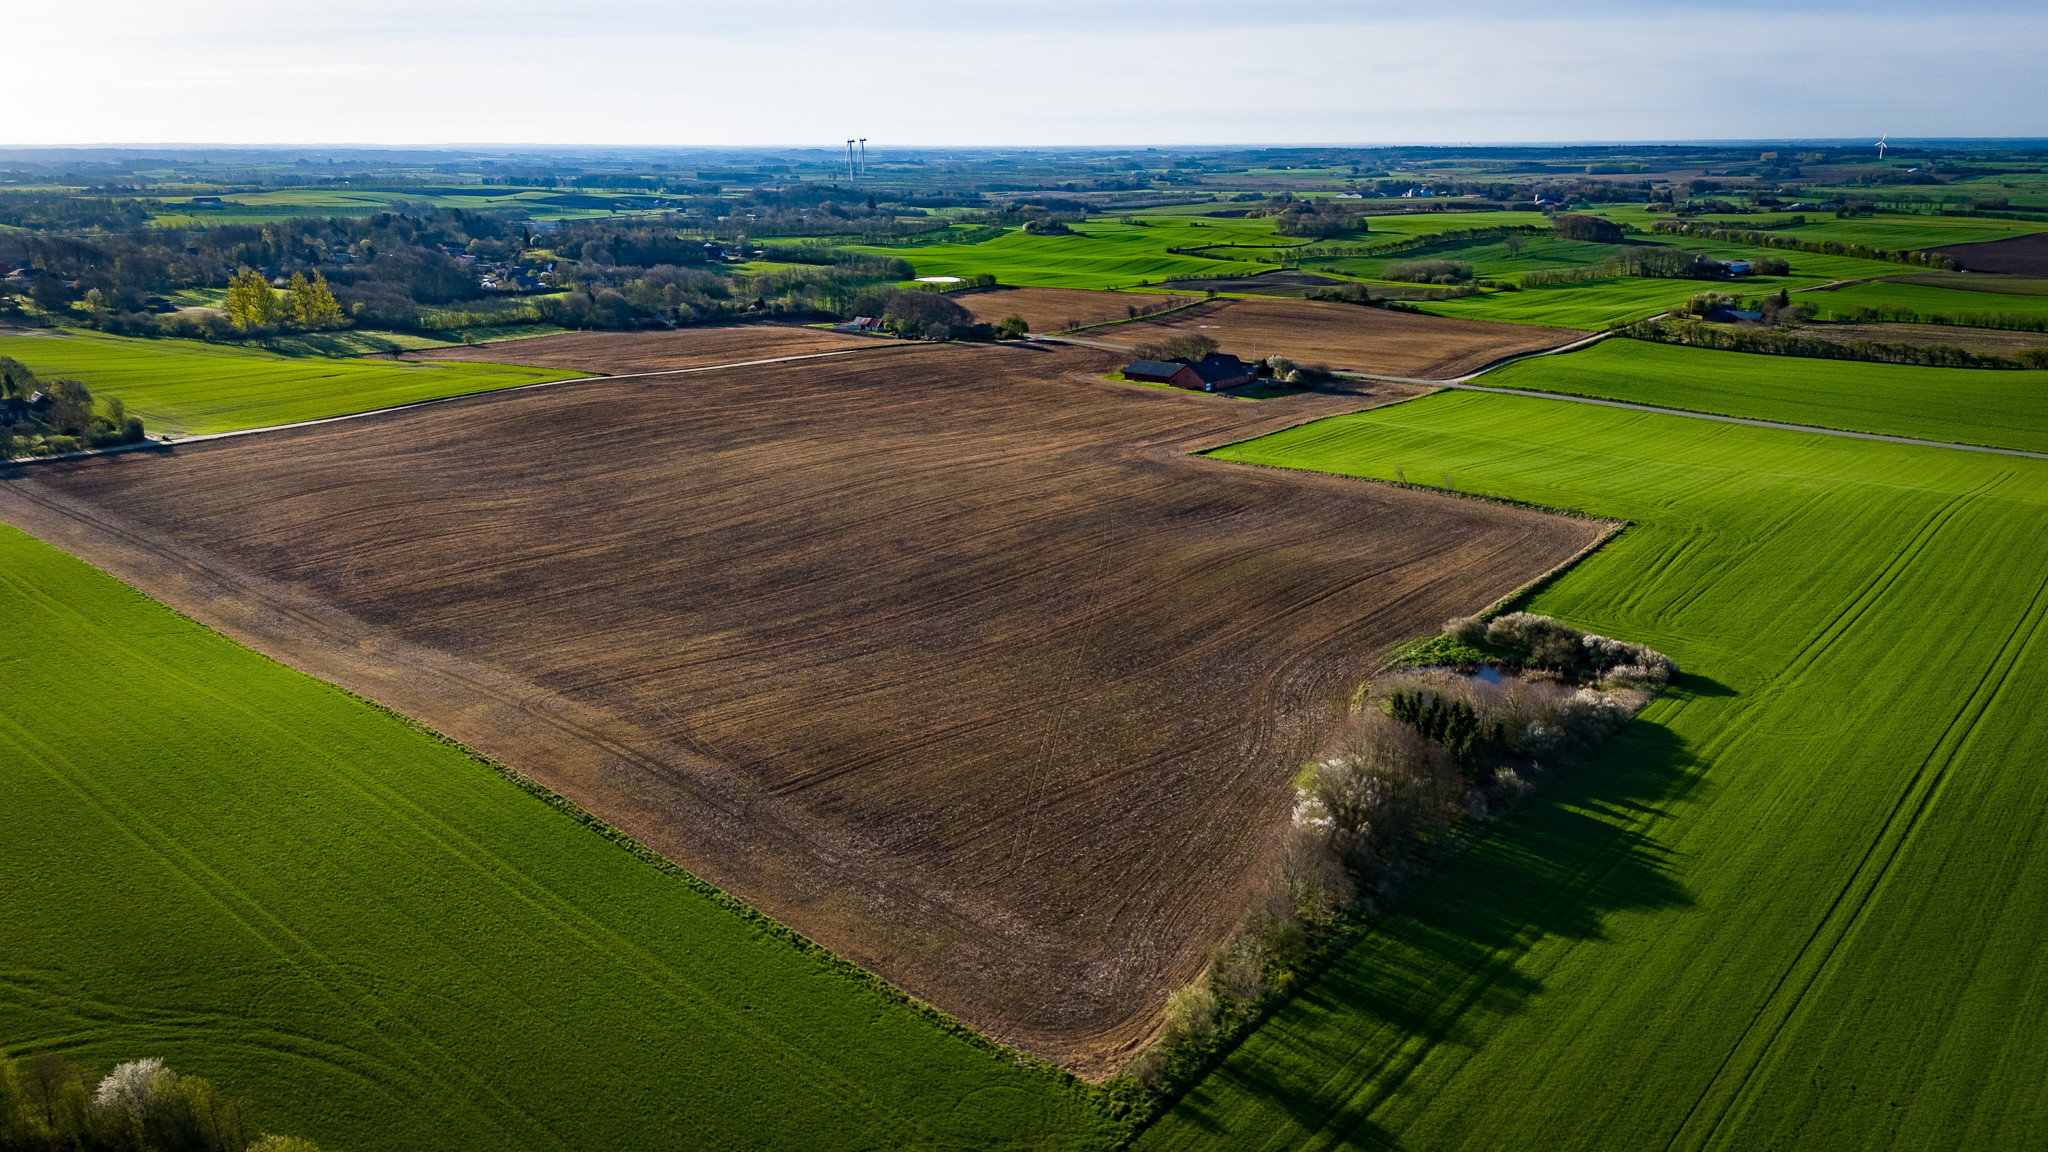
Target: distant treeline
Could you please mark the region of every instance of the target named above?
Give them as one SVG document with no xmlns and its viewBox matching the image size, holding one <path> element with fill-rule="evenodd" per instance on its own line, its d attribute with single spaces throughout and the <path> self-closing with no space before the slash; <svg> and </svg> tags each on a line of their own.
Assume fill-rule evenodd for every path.
<svg viewBox="0 0 2048 1152">
<path fill-rule="evenodd" d="M 1891 262 L 1940 269 L 1953 269 L 1957 267 L 1953 260 L 1937 253 L 1922 251 L 1899 251 L 1829 240 L 1803 240 L 1761 231 L 1725 228 L 1697 222 L 1659 221 L 1652 228 L 1657 233 L 1736 243 L 1751 246 Z"/>
<path fill-rule="evenodd" d="M 268 335 L 285 327 L 371 326 L 401 330 L 441 331 L 524 323 L 613 329 L 825 310 L 863 288 L 912 276 L 904 261 L 809 245 L 778 253 L 787 261 L 828 265 L 815 271 L 766 277 L 734 276 L 726 262 L 729 247 L 683 234 L 689 218 L 676 215 L 567 223 L 542 232 L 523 221 L 457 209 L 417 212 L 380 212 L 365 218 L 297 219 L 258 226 L 225 224 L 208 229 L 144 228 L 105 234 L 0 233 L 0 260 L 27 269 L 35 313 L 0 295 L 0 309 L 27 321 L 41 316 L 127 334 L 235 340 Z M 182 289 L 257 285 L 298 277 L 331 293 L 332 310 L 320 324 L 291 325 L 283 310 L 239 308 L 173 313 L 165 297 Z M 487 269 L 499 288 L 482 288 Z"/>
<path fill-rule="evenodd" d="M 1542 287 L 1615 277 L 1629 277 L 1708 280 L 1726 278 L 1726 264 L 1700 254 L 1662 246 L 1644 246 L 1624 249 L 1613 254 L 1598 264 L 1575 268 L 1535 270 L 1521 275 L 1522 287 Z M 1752 270 L 1758 274 L 1780 276 L 1790 273 L 1790 265 L 1781 258 L 1761 257 L 1751 262 Z"/>
<path fill-rule="evenodd" d="M 1616 335 L 1647 341 L 1740 352 L 1940 367 L 1988 369 L 2048 369 L 2048 349 L 2030 349 L 2013 358 L 1975 353 L 1957 346 L 1923 346 L 1862 340 L 1837 342 L 1806 337 L 1780 328 L 1739 328 L 1686 319 L 1650 319 L 1615 328 Z"/>
<path fill-rule="evenodd" d="M 1470 240 L 1498 238 L 1517 234 L 1527 236 L 1548 234 L 1553 230 L 1547 225 L 1500 225 L 1446 230 L 1430 234 L 1361 245 L 1334 245 L 1318 243 L 1294 254 L 1303 258 L 1338 257 L 1355 257 L 1368 258 L 1413 251 L 1447 243 Z"/>
</svg>

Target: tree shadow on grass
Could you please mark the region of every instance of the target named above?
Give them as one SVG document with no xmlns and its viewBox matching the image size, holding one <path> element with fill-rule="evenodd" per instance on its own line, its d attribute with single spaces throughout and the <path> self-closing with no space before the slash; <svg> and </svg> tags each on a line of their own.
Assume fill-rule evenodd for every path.
<svg viewBox="0 0 2048 1152">
<path fill-rule="evenodd" d="M 1475 1049 L 1545 989 L 1520 963 L 1539 943 L 1603 940 L 1609 914 L 1684 908 L 1693 901 L 1673 876 L 1672 853 L 1649 834 L 1659 818 L 1700 787 L 1700 766 L 1679 738 L 1661 725 L 1632 722 L 1591 760 L 1569 771 L 1526 808 L 1495 826 L 1474 847 L 1409 892 L 1398 907 L 1242 1044 L 1219 1069 L 1191 1090 L 1171 1114 L 1173 1122 L 1212 1132 L 1279 1121 L 1267 1111 L 1278 1108 L 1302 1130 L 1372 1148 L 1397 1148 L 1399 1139 L 1372 1120 L 1379 1107 L 1401 1094 L 1413 1070 L 1446 1045 Z M 1685 687 L 1704 696 L 1728 693 L 1708 680 Z"/>
</svg>

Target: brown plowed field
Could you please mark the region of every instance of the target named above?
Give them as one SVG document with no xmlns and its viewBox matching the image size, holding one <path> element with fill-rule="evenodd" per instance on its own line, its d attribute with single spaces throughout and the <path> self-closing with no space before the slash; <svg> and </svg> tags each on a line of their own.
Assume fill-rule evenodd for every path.
<svg viewBox="0 0 2048 1152">
<path fill-rule="evenodd" d="M 1323 364 L 1334 369 L 1428 379 L 1453 379 L 1507 356 L 1564 345 L 1590 334 L 1577 330 L 1448 318 L 1322 301 L 1267 299 L 1217 300 L 1152 321 L 1142 321 L 1082 335 L 1108 343 L 1133 347 L 1193 332 L 1215 338 L 1223 351 L 1247 358 L 1280 354 L 1300 363 Z"/>
<path fill-rule="evenodd" d="M 403 355 L 404 359 L 439 361 L 485 361 L 618 374 L 734 363 L 826 352 L 876 348 L 885 343 L 881 338 L 825 329 L 781 325 L 753 324 L 636 332 L 576 332 L 488 344 L 432 349 Z"/>
<path fill-rule="evenodd" d="M 2010 274 L 2031 277 L 2048 277 L 2048 231 L 1999 240 L 1937 247 L 1930 250 L 1954 259 L 1962 269 L 1978 272 Z"/>
<path fill-rule="evenodd" d="M 580 382 L 137 456 L 21 470 L 0 486 L 0 514 L 267 653 L 396 708 L 529 774 L 715 883 L 990 1034 L 1094 1075 L 1155 1028 L 1168 987 L 1191 978 L 1268 869 L 1296 768 L 1384 647 L 1488 603 L 1589 546 L 1605 525 L 1338 477 L 1229 465 L 1187 451 L 1405 395 L 1294 397 L 1260 403 L 1102 383 L 1110 357 L 1077 347 L 893 345 L 871 353 L 693 376 Z"/>
<path fill-rule="evenodd" d="M 1000 288 L 957 293 L 948 296 L 971 312 L 978 322 L 994 323 L 1010 315 L 1022 316 L 1031 332 L 1042 334 L 1129 318 L 1132 308 L 1192 302 L 1197 296 L 1173 296 L 1054 288 Z"/>
</svg>

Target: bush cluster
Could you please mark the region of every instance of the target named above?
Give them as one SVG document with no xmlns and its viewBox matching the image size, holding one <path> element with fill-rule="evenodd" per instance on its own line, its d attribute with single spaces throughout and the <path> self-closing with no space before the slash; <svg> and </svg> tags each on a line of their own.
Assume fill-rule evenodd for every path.
<svg viewBox="0 0 2048 1152">
<path fill-rule="evenodd" d="M 2017 331 L 2048 332 L 2048 317 L 2022 313 L 1921 313 L 1911 308 L 1890 306 L 1851 306 L 1830 310 L 1828 319 L 1850 323 L 1908 323 L 1985 328 Z"/>
<path fill-rule="evenodd" d="M 2010 357 L 1977 353 L 1957 346 L 1892 343 L 1863 340 L 1835 341 L 1810 338 L 1785 329 L 1739 328 L 1687 319 L 1664 321 L 1652 319 L 1616 327 L 1615 333 L 1628 338 L 1687 346 L 1765 354 L 1944 367 L 2016 370 L 2048 369 L 2048 348 L 2029 349 Z"/>
<path fill-rule="evenodd" d="M 110 398 L 97 406 L 85 383 L 67 378 L 40 382 L 26 366 L 12 358 L 0 357 L 0 398 L 34 403 L 26 419 L 11 422 L 0 415 L 0 461 L 20 455 L 44 455 L 141 442 L 146 436 L 142 418 L 128 414 L 121 398 Z"/>
<path fill-rule="evenodd" d="M 19 1062 L 0 1052 L 0 1152 L 320 1152 L 315 1143 L 301 1138 L 256 1134 L 248 1103 L 227 1098 L 203 1078 L 178 1075 L 154 1057 L 122 1063 L 89 1086 L 85 1070 L 60 1055 L 45 1052 Z"/>
<path fill-rule="evenodd" d="M 1276 876 L 1230 938 L 1212 950 L 1204 978 L 1171 994 L 1161 1040 L 1133 1058 L 1125 1073 L 1140 1091 L 1196 1076 L 1225 1044 L 1298 983 L 1306 965 L 1333 954 L 1348 927 L 1385 909 L 1452 844 L 1460 822 L 1491 817 L 1515 807 L 1545 778 L 1589 754 L 1639 711 L 1676 673 L 1671 659 L 1644 646 L 1591 634 L 1549 617 L 1520 612 L 1492 619 L 1462 618 L 1446 622 L 1443 635 L 1458 648 L 1488 651 L 1525 671 L 1490 682 L 1439 667 L 1389 673 L 1372 682 L 1361 708 L 1336 731 L 1322 756 L 1297 776 L 1295 804 Z"/>
<path fill-rule="evenodd" d="M 1382 270 L 1381 279 L 1416 283 L 1453 284 L 1471 280 L 1473 273 L 1473 267 L 1467 262 L 1442 259 L 1422 259 L 1389 264 Z"/>
</svg>

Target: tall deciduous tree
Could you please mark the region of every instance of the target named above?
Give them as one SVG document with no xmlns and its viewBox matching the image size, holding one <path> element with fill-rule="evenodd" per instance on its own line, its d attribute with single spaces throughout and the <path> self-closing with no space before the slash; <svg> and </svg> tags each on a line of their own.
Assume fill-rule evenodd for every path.
<svg viewBox="0 0 2048 1152">
<path fill-rule="evenodd" d="M 253 327 L 275 327 L 283 319 L 284 309 L 275 292 L 259 271 L 245 270 L 231 279 L 225 304 L 225 309 L 231 322 L 238 328 L 245 331 Z"/>
<path fill-rule="evenodd" d="M 294 272 L 289 288 L 291 315 L 300 327 L 309 330 L 325 329 L 340 326 L 342 319 L 340 308 L 324 276 L 318 272 L 312 281 L 308 281 L 302 272 Z"/>
</svg>

